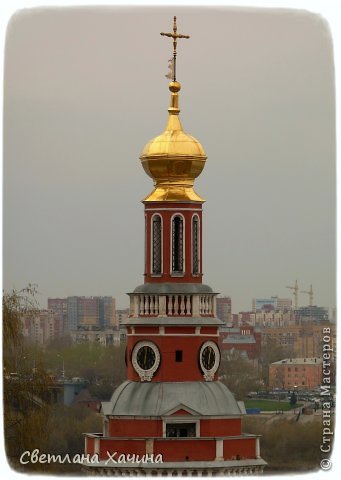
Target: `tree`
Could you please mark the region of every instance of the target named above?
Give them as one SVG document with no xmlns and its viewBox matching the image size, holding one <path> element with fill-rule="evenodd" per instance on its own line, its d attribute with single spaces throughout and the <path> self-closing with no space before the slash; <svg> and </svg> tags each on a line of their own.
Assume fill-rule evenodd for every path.
<svg viewBox="0 0 341 480">
<path fill-rule="evenodd" d="M 274 362 L 281 360 L 285 358 L 289 358 L 293 356 L 293 351 L 292 347 L 285 345 L 279 345 L 275 339 L 271 338 L 267 338 L 265 343 L 262 347 L 261 355 L 260 359 L 262 371 L 262 377 L 265 385 L 269 386 L 269 365 Z"/>
<path fill-rule="evenodd" d="M 20 456 L 24 451 L 42 447 L 48 434 L 46 427 L 48 415 L 48 403 L 47 405 L 49 379 L 40 362 L 32 367 L 31 358 L 26 355 L 22 333 L 21 320 L 22 314 L 33 313 L 38 309 L 35 299 L 35 286 L 29 286 L 19 291 L 13 290 L 12 292 L 3 294 L 3 351 L 4 373 L 4 393 L 3 397 L 4 415 L 5 444 L 7 456 L 11 465 L 19 469 L 23 467 L 19 463 Z M 42 468 L 38 463 L 34 465 L 29 464 L 32 469 L 38 470 Z"/>
<path fill-rule="evenodd" d="M 293 391 L 290 397 L 290 404 L 292 407 L 296 405 L 297 401 L 297 396 L 295 392 Z"/>
<path fill-rule="evenodd" d="M 220 374 L 220 379 L 231 391 L 235 396 L 237 400 L 243 400 L 249 391 L 258 390 L 260 384 L 260 380 L 257 369 L 244 357 L 237 350 L 233 350 L 229 353 L 228 357 L 222 360 L 219 372 Z"/>
</svg>

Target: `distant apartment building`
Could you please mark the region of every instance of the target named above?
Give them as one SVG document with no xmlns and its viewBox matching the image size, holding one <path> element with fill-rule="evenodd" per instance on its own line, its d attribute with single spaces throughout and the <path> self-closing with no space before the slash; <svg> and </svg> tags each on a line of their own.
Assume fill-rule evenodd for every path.
<svg viewBox="0 0 341 480">
<path fill-rule="evenodd" d="M 78 298 L 77 296 L 73 296 L 71 297 L 67 297 L 67 329 L 68 331 L 72 330 L 77 329 L 78 323 L 79 322 L 78 315 Z"/>
<path fill-rule="evenodd" d="M 99 323 L 102 328 L 117 327 L 116 314 L 116 302 L 114 298 L 107 296 L 105 297 L 99 297 Z"/>
<path fill-rule="evenodd" d="M 23 336 L 33 343 L 41 345 L 45 345 L 56 338 L 60 338 L 63 334 L 63 317 L 62 315 L 51 310 L 41 310 L 34 313 L 24 314 L 21 318 Z"/>
<path fill-rule="evenodd" d="M 86 326 L 84 325 L 93 326 L 100 326 L 99 311 L 99 297 L 77 297 L 78 303 L 77 305 L 78 309 L 78 319 L 77 326 Z"/>
<path fill-rule="evenodd" d="M 295 323 L 295 317 L 291 311 L 283 312 L 285 311 L 277 311 L 272 310 L 268 311 L 248 312 L 239 312 L 238 317 L 238 324 L 240 325 L 246 322 L 253 326 L 257 326 L 262 328 L 267 327 L 280 327 L 287 326 L 291 325 Z"/>
<path fill-rule="evenodd" d="M 276 388 L 291 389 L 295 388 L 302 389 L 313 389 L 319 387 L 322 381 L 322 358 L 316 357 L 309 358 L 303 357 L 305 358 L 287 358 L 273 363 L 269 365 L 269 384 L 270 388 Z"/>
<path fill-rule="evenodd" d="M 330 328 L 330 345 L 332 349 L 331 355 L 334 361 L 336 354 L 336 328 L 335 324 L 327 322 L 322 325 L 316 324 L 312 322 L 305 322 L 301 324 L 275 328 L 271 327 L 262 328 L 262 344 L 265 345 L 269 339 L 273 341 L 276 344 L 290 349 L 293 356 L 300 357 L 318 357 L 322 356 L 323 340 L 324 334 L 324 328 Z"/>
<path fill-rule="evenodd" d="M 62 299 L 48 299 L 48 307 L 59 313 L 63 311 L 64 327 L 64 331 L 73 331 L 80 327 L 80 328 L 92 326 L 100 328 L 111 328 L 116 326 L 116 318 L 115 299 L 109 296 L 99 297 L 72 296 Z"/>
<path fill-rule="evenodd" d="M 276 311 L 285 312 L 292 309 L 292 300 L 287 298 L 273 297 L 269 298 L 257 298 L 252 300 L 252 310 L 255 314 L 255 312 L 272 312 Z"/>
<path fill-rule="evenodd" d="M 68 315 L 67 317 L 68 308 L 67 299 L 65 298 L 48 298 L 48 310 L 52 310 L 57 314 L 61 315 L 63 319 L 63 329 L 67 331 L 67 321 Z"/>
<path fill-rule="evenodd" d="M 221 350 L 223 355 L 234 350 L 245 354 L 249 360 L 259 359 L 261 351 L 261 332 L 259 328 L 246 324 L 243 325 L 238 327 L 221 327 L 219 341 Z"/>
<path fill-rule="evenodd" d="M 294 312 L 300 322 L 303 322 L 308 320 L 317 323 L 321 323 L 329 321 L 329 318 L 328 309 L 323 307 L 313 306 L 304 306 L 306 307 L 301 307 L 295 310 Z"/>
<path fill-rule="evenodd" d="M 226 324 L 228 324 L 232 322 L 232 313 L 231 302 L 231 298 L 226 296 L 216 297 L 216 314 L 218 318 Z"/>
<path fill-rule="evenodd" d="M 292 309 L 292 299 L 288 298 L 284 298 L 276 297 L 277 301 L 277 310 L 284 312 L 289 311 Z"/>
</svg>

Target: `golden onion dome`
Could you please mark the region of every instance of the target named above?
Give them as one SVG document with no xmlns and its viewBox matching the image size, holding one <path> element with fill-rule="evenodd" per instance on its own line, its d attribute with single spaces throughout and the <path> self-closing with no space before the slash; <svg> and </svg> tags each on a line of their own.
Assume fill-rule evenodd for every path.
<svg viewBox="0 0 341 480">
<path fill-rule="evenodd" d="M 168 110 L 169 116 L 165 131 L 160 135 L 151 140 L 144 148 L 140 157 L 144 170 L 154 181 L 155 188 L 152 193 L 145 198 L 144 201 L 192 201 L 201 202 L 205 201 L 193 190 L 194 181 L 202 172 L 207 157 L 204 150 L 199 141 L 184 131 L 179 118 L 178 93 L 181 88 L 180 82 L 174 81 L 169 84 L 169 89 L 171 92 L 171 99 L 170 106 Z"/>
</svg>

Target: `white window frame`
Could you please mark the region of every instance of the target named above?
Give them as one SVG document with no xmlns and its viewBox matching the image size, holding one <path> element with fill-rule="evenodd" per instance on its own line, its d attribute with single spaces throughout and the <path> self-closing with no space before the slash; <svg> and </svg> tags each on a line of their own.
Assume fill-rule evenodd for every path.
<svg viewBox="0 0 341 480">
<path fill-rule="evenodd" d="M 170 275 L 173 277 L 183 277 L 185 274 L 186 268 L 185 247 L 186 242 L 185 233 L 185 228 L 186 224 L 185 222 L 185 218 L 183 214 L 179 212 L 175 212 L 171 217 L 170 222 Z M 182 272 L 179 272 L 173 271 L 173 267 L 172 263 L 173 257 L 173 219 L 178 216 L 182 218 L 183 224 L 183 233 L 182 250 L 183 264 L 183 268 Z"/>
<path fill-rule="evenodd" d="M 150 239 L 151 237 L 150 246 L 150 268 L 151 276 L 155 277 L 159 277 L 163 275 L 163 218 L 161 214 L 157 212 L 151 216 L 150 227 Z M 156 216 L 160 217 L 161 221 L 161 272 L 156 274 L 153 270 L 153 248 L 154 244 L 153 227 L 153 221 L 155 216 Z"/>
<path fill-rule="evenodd" d="M 199 215 L 196 213 L 192 215 L 191 220 L 191 270 L 192 276 L 196 277 L 201 275 L 201 254 L 200 256 L 201 249 L 200 234 L 201 228 L 201 224 Z M 193 273 L 193 221 L 194 217 L 197 217 L 198 223 L 198 273 Z"/>
</svg>

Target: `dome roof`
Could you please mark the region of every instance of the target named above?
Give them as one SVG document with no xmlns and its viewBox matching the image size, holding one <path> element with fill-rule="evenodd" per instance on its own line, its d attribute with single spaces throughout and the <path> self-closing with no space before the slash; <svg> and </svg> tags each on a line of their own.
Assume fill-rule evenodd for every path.
<svg viewBox="0 0 341 480">
<path fill-rule="evenodd" d="M 102 411 L 104 415 L 133 416 L 145 416 L 158 417 L 169 414 L 172 410 L 179 408 L 186 408 L 200 415 L 222 416 L 235 415 L 239 416 L 246 412 L 236 400 L 233 395 L 227 387 L 220 382 L 138 382 L 126 381 L 119 386 L 115 391 L 110 402 L 102 402 Z"/>
<path fill-rule="evenodd" d="M 204 150 L 201 144 L 192 136 L 186 133 L 182 130 L 180 121 L 178 121 L 178 125 L 175 124 L 177 123 L 173 121 L 168 123 L 166 129 L 163 133 L 151 140 L 144 148 L 141 155 L 142 159 L 147 158 L 167 156 L 170 157 L 199 158 L 207 159 L 206 158 Z"/>
<path fill-rule="evenodd" d="M 171 104 L 168 110 L 169 114 L 169 118 L 164 132 L 147 143 L 142 152 L 140 159 L 145 172 L 153 179 L 156 187 L 154 190 L 144 201 L 181 201 L 186 200 L 203 202 L 203 200 L 193 189 L 194 179 L 199 176 L 203 169 L 207 157 L 204 150 L 199 141 L 184 131 L 179 119 L 178 96 L 181 86 L 179 82 L 174 81 L 169 84 L 169 88 L 171 92 Z"/>
</svg>

